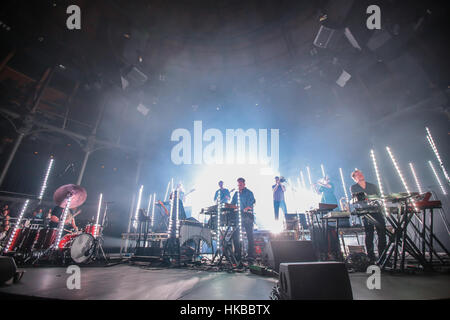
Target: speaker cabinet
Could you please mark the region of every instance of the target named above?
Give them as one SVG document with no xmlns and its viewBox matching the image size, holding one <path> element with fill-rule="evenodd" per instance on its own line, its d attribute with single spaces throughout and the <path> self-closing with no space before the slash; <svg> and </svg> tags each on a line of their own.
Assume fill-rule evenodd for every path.
<svg viewBox="0 0 450 320">
<path fill-rule="evenodd" d="M 289 262 L 310 262 L 317 261 L 317 256 L 315 250 L 311 241 L 283 240 L 271 240 L 266 249 L 266 254 L 267 264 L 274 270 L 278 272 L 279 270 L 280 263 Z"/>
<path fill-rule="evenodd" d="M 15 277 L 17 269 L 14 259 L 11 257 L 4 256 L 0 256 L 0 284 L 3 284 L 9 280 Z"/>
<path fill-rule="evenodd" d="M 283 300 L 353 300 L 352 290 L 350 281 L 347 270 L 344 263 L 338 262 L 307 262 L 305 263 L 281 263 L 279 276 L 280 298 Z"/>
</svg>

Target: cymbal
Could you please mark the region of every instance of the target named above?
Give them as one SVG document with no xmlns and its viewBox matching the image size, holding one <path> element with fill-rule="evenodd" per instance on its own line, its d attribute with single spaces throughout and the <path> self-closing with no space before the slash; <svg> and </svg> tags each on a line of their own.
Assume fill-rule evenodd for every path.
<svg viewBox="0 0 450 320">
<path fill-rule="evenodd" d="M 65 208 L 67 202 L 67 198 L 68 194 L 72 194 L 72 200 L 71 198 L 70 208 L 75 208 L 82 205 L 85 201 L 87 197 L 87 192 L 83 187 L 73 184 L 67 184 L 69 185 L 64 185 L 58 188 L 53 195 L 54 203 L 60 207 Z"/>
</svg>

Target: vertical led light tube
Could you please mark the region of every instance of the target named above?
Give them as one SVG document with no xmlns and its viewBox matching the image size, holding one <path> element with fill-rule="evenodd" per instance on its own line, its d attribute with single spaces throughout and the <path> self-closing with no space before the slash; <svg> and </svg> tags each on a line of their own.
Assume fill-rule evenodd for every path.
<svg viewBox="0 0 450 320">
<path fill-rule="evenodd" d="M 344 177 L 343 173 L 342 168 L 339 168 L 340 175 L 345 196 L 347 204 L 349 203 L 349 199 L 347 191 L 347 187 L 346 186 Z"/>
<path fill-rule="evenodd" d="M 41 188 L 38 198 L 38 200 L 42 200 L 46 189 L 47 187 L 48 180 L 51 170 L 53 166 L 54 160 L 55 159 L 51 158 L 48 165 L 44 178 Z"/>
<path fill-rule="evenodd" d="M 137 227 L 139 215 L 139 212 L 141 204 L 143 190 L 144 186 L 142 184 L 141 186 L 138 193 L 138 197 L 136 209 L 135 214 L 134 228 L 136 229 Z"/>
<path fill-rule="evenodd" d="M 431 161 L 428 161 L 429 164 L 439 185 L 441 189 L 443 194 L 446 195 L 447 195 L 446 189 L 444 187 Z"/>
<path fill-rule="evenodd" d="M 168 230 L 169 236 L 170 237 L 171 237 L 172 229 L 172 217 L 173 215 L 174 199 L 175 196 L 172 188 L 171 194 L 172 196 L 170 197 L 169 195 L 170 201 L 170 209 L 169 226 Z"/>
<path fill-rule="evenodd" d="M 94 227 L 95 228 L 94 231 L 94 237 L 98 236 L 97 235 L 98 229 L 99 218 L 102 204 L 102 197 L 103 197 L 102 193 L 100 193 L 98 207 L 96 221 L 96 223 Z"/>
<path fill-rule="evenodd" d="M 389 211 L 387 209 L 385 201 L 385 197 L 381 179 L 379 172 L 375 155 L 373 148 L 370 153 L 370 154 L 375 171 L 379 188 L 382 199 L 383 207 L 386 215 L 390 215 Z"/>
<path fill-rule="evenodd" d="M 420 182 L 416 174 L 413 164 L 410 161 L 409 166 L 415 181 L 416 185 L 417 188 L 420 194 L 424 193 L 423 192 Z"/>
<path fill-rule="evenodd" d="M 221 220 L 220 222 L 221 216 L 221 193 L 219 188 L 218 192 L 217 203 L 217 214 L 218 212 L 217 219 L 217 239 L 216 237 L 217 245 L 217 251 L 220 255 L 220 230 Z"/>
<path fill-rule="evenodd" d="M 14 228 L 5 247 L 4 251 L 5 253 L 9 252 L 11 244 L 20 225 L 20 223 L 26 211 L 29 204 L 29 199 L 26 199 L 26 200 L 23 205 L 21 211 Z"/>
<path fill-rule="evenodd" d="M 176 238 L 179 238 L 179 220 L 180 222 L 179 213 L 179 206 L 180 202 L 179 197 L 179 188 L 177 188 L 176 191 L 176 205 L 177 209 L 176 214 Z"/>
<path fill-rule="evenodd" d="M 303 188 L 307 189 L 306 188 L 306 185 L 304 175 L 302 169 L 300 172 L 301 180 Z"/>
<path fill-rule="evenodd" d="M 151 221 L 151 228 L 153 232 L 154 220 L 155 207 L 156 197 L 156 193 L 154 193 L 153 196 L 152 210 Z"/>
<path fill-rule="evenodd" d="M 312 187 L 312 180 L 309 166 L 306 167 L 309 181 L 310 187 L 311 189 Z"/>
<path fill-rule="evenodd" d="M 242 212 L 240 198 L 240 194 L 238 189 L 237 193 L 238 207 L 238 214 L 239 232 L 240 232 L 239 237 L 241 244 L 241 251 L 242 249 L 243 236 L 242 223 Z"/>
<path fill-rule="evenodd" d="M 58 233 L 56 241 L 54 244 L 54 247 L 57 248 L 61 239 L 62 234 L 64 227 L 66 218 L 68 213 L 70 209 L 71 199 L 72 201 L 72 196 L 69 196 L 67 200 L 67 201 L 63 214 L 60 218 L 58 229 Z"/>
<path fill-rule="evenodd" d="M 428 127 L 426 127 L 427 134 L 427 138 L 433 151 L 434 151 L 435 155 L 447 181 L 447 183 L 450 183 L 450 179 L 445 167 L 444 168 L 443 162 L 441 158 L 436 145 L 430 131 Z"/>
</svg>

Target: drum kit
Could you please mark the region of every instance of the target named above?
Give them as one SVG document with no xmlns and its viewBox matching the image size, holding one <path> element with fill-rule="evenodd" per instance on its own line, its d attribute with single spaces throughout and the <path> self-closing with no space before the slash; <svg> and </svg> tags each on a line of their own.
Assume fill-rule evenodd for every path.
<svg viewBox="0 0 450 320">
<path fill-rule="evenodd" d="M 62 234 L 61 225 L 57 228 L 44 227 L 42 223 L 42 219 L 28 220 L 18 228 L 11 243 L 10 252 L 19 261 L 26 263 L 32 259 L 36 259 L 31 263 L 35 264 L 39 261 L 45 260 L 54 263 L 64 263 L 69 262 L 79 264 L 85 264 L 95 260 L 99 257 L 101 252 L 103 258 L 107 261 L 102 245 L 103 240 L 102 233 L 103 226 L 99 224 L 89 223 L 84 227 L 82 231 L 73 232 L 63 229 L 68 233 Z M 85 189 L 76 185 L 70 184 L 59 187 L 55 192 L 53 198 L 56 205 L 64 209 L 67 205 L 68 195 L 71 197 L 70 202 L 69 209 L 77 208 L 83 204 L 88 196 Z M 62 235 L 59 242 L 57 243 L 59 231 Z"/>
</svg>

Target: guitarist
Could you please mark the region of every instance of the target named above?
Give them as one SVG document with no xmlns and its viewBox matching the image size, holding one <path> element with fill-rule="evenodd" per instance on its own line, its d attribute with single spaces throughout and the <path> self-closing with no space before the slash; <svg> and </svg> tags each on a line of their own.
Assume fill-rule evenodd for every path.
<svg viewBox="0 0 450 320">
<path fill-rule="evenodd" d="M 240 204 L 242 215 L 242 225 L 246 232 L 247 237 L 248 241 L 248 260 L 253 262 L 254 258 L 254 250 L 253 227 L 254 221 L 253 206 L 255 203 L 255 199 L 253 193 L 248 189 L 246 187 L 244 178 L 237 178 L 238 186 L 238 191 L 234 193 L 231 204 L 236 205 L 238 204 L 238 193 L 239 191 Z M 233 241 L 236 252 L 236 257 L 239 262 L 241 259 L 241 249 L 240 245 L 239 236 L 240 231 L 238 227 L 233 235 Z"/>
</svg>

